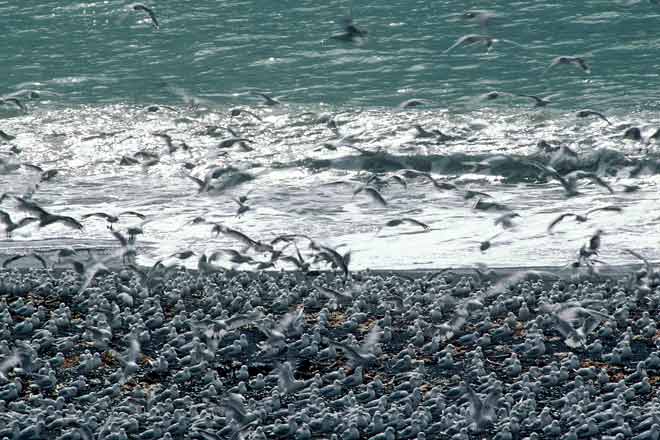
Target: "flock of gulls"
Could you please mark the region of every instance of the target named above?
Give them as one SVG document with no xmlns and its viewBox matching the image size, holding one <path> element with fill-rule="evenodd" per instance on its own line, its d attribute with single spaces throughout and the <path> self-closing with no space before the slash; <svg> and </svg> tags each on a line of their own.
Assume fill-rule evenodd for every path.
<svg viewBox="0 0 660 440">
<path fill-rule="evenodd" d="M 136 211 L 90 212 L 78 218 L 56 213 L 32 200 L 41 187 L 58 176 L 58 171 L 19 161 L 20 149 L 14 146 L 0 157 L 0 172 L 7 175 L 22 167 L 35 174 L 34 184 L 25 193 L 0 192 L 0 219 L 7 237 L 26 228 L 60 226 L 84 231 L 86 222 L 102 220 L 119 245 L 107 256 L 71 247 L 5 257 L 0 274 L 0 440 L 296 439 L 391 440 L 402 439 L 608 439 L 658 440 L 660 436 L 660 404 L 656 387 L 660 379 L 660 335 L 656 318 L 660 310 L 660 274 L 644 256 L 632 249 L 623 250 L 644 264 L 635 272 L 610 276 L 600 272 L 601 229 L 596 230 L 569 265 L 572 276 L 529 269 L 505 274 L 482 265 L 424 273 L 379 273 L 351 270 L 351 253 L 303 234 L 287 234 L 268 239 L 255 239 L 236 229 L 197 215 L 189 224 L 208 225 L 212 235 L 223 235 L 241 245 L 198 255 L 190 249 L 177 252 L 146 268 L 135 263 L 150 216 Z M 457 193 L 477 210 L 497 212 L 494 224 L 502 231 L 480 243 L 479 251 L 486 253 L 500 234 L 515 227 L 519 214 L 488 195 L 426 171 L 407 169 L 368 175 L 356 187 L 353 181 L 337 181 L 332 185 L 352 185 L 353 197 L 366 197 L 379 207 L 388 207 L 386 189 L 391 184 L 406 188 L 410 179 L 426 180 L 436 191 Z M 636 186 L 612 187 L 602 169 L 561 172 L 555 164 L 578 154 L 567 147 L 557 147 L 549 163 L 500 154 L 463 165 L 477 172 L 507 164 L 527 169 L 540 181 L 557 181 L 567 197 L 580 197 L 583 181 L 607 193 L 636 191 Z M 183 164 L 200 195 L 239 186 L 254 176 L 234 166 L 212 167 L 200 175 L 196 163 Z M 360 148 L 354 136 L 343 133 L 333 115 L 313 115 L 314 123 L 327 125 L 335 137 L 319 149 L 347 148 L 365 156 L 381 154 Z M 219 149 L 250 151 L 251 138 L 231 129 L 208 127 L 206 135 L 220 137 Z M 561 214 L 547 226 L 548 233 L 569 219 L 581 223 L 598 213 L 622 213 L 622 207 L 612 204 Z M 117 159 L 118 165 L 150 167 L 160 162 L 161 153 L 145 150 Z M 330 38 L 347 44 L 367 37 L 368 33 L 346 18 L 343 32 Z M 476 34 L 461 37 L 446 53 L 474 44 L 517 43 Z M 402 216 L 386 221 L 382 227 L 395 228 L 405 224 L 424 234 L 430 226 L 412 217 Z M 588 75 L 590 68 L 582 57 L 564 56 L 553 59 L 547 69 L 572 64 Z M 0 100 L 25 113 L 26 101 L 40 98 L 36 90 Z M 660 137 L 660 130 L 643 139 L 639 127 L 626 127 L 621 137 L 649 144 Z M 452 135 L 416 125 L 416 137 L 449 142 Z M 168 155 L 193 148 L 159 131 Z M 469 10 L 465 15 L 486 31 L 494 13 Z M 229 114 L 262 122 L 258 109 L 234 108 Z M 249 194 L 235 198 L 237 217 L 251 209 Z M 146 14 L 156 29 L 160 26 L 154 9 L 134 4 L 133 11 Z M 581 110 L 576 117 L 597 117 L 612 124 L 601 112 Z M 265 107 L 282 105 L 278 99 L 261 93 Z M 549 99 L 524 94 L 538 106 L 550 105 Z M 400 104 L 406 109 L 426 104 L 416 98 Z M 245 272 L 223 266 L 220 261 L 257 270 Z M 1 142 L 11 144 L 15 136 L 0 130 Z M 196 258 L 196 271 L 179 263 Z M 497 99 L 502 93 L 490 92 L 485 99 Z M 125 217 L 138 222 L 123 228 Z M 147 111 L 160 112 L 164 106 L 150 106 Z"/>
</svg>

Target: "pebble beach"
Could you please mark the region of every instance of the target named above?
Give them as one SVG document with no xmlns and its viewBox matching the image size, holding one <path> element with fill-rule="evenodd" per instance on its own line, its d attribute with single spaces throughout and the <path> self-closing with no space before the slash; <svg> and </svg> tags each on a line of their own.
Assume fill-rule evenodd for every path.
<svg viewBox="0 0 660 440">
<path fill-rule="evenodd" d="M 421 273 L 354 272 L 347 281 L 340 273 L 228 272 L 207 273 L 175 269 L 119 269 L 100 274 L 80 293 L 81 277 L 73 271 L 22 268 L 0 272 L 1 439 L 115 439 L 138 438 L 223 439 L 227 438 L 448 439 L 657 438 L 659 424 L 657 383 L 660 378 L 660 353 L 657 346 L 658 276 L 640 269 L 616 276 L 588 275 L 573 279 L 539 271 L 470 273 L 449 271 Z M 559 323 L 569 315 L 581 325 L 568 335 Z"/>
</svg>

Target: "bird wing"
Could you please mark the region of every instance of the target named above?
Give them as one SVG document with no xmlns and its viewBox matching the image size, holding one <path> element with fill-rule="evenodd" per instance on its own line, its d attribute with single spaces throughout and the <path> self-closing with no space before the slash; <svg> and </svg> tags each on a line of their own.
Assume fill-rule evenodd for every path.
<svg viewBox="0 0 660 440">
<path fill-rule="evenodd" d="M 614 191 L 610 185 L 604 180 L 598 176 L 592 173 L 588 174 L 584 176 L 589 179 L 598 185 L 606 189 L 611 194 L 615 193 L 614 192 Z"/>
<path fill-rule="evenodd" d="M 378 342 L 382 334 L 380 327 L 378 325 L 374 325 L 367 335 L 364 342 L 361 347 L 362 352 L 371 352 L 375 346 Z"/>
<path fill-rule="evenodd" d="M 147 13 L 152 21 L 153 25 L 155 28 L 159 28 L 159 23 L 155 14 L 153 10 L 143 5 L 139 4 L 138 5 L 134 5 L 134 10 L 141 10 Z"/>
<path fill-rule="evenodd" d="M 403 188 L 407 188 L 407 184 L 406 180 L 402 177 L 398 175 L 392 175 L 388 177 L 400 184 Z"/>
<path fill-rule="evenodd" d="M 112 235 L 117 239 L 123 248 L 127 247 L 128 245 L 128 241 L 126 237 L 118 231 L 112 230 L 111 231 Z"/>
<path fill-rule="evenodd" d="M 48 267 L 47 261 L 40 255 L 36 253 L 33 253 L 28 256 L 31 256 L 37 260 L 41 263 L 44 269 L 47 269 Z"/>
<path fill-rule="evenodd" d="M 145 215 L 135 211 L 124 211 L 119 214 L 119 216 L 126 215 L 130 215 L 135 216 L 141 219 L 146 219 L 146 217 Z"/>
<path fill-rule="evenodd" d="M 9 264 L 22 258 L 26 257 L 26 255 L 24 255 L 18 254 L 20 255 L 15 255 L 3 261 L 2 268 L 7 268 Z"/>
<path fill-rule="evenodd" d="M 196 177 L 191 175 L 187 175 L 188 178 L 195 182 L 198 186 L 199 192 L 201 192 L 205 190 L 207 186 L 208 182 L 208 179 L 202 180 Z"/>
<path fill-rule="evenodd" d="M 362 358 L 359 352 L 355 349 L 341 342 L 330 340 L 328 340 L 328 343 L 342 349 L 345 355 L 353 360 L 360 362 Z"/>
<path fill-rule="evenodd" d="M 86 214 L 81 217 L 82 219 L 86 219 L 92 217 L 98 217 L 108 220 L 112 218 L 113 217 L 108 214 L 103 212 L 96 212 L 94 213 Z"/>
<path fill-rule="evenodd" d="M 39 220 L 38 218 L 34 217 L 25 217 L 16 222 L 16 226 L 14 229 L 22 228 L 22 227 L 30 224 L 31 223 L 38 222 Z"/>
<path fill-rule="evenodd" d="M 26 168 L 28 168 L 34 171 L 41 173 L 45 172 L 44 171 L 42 167 L 33 164 L 27 163 L 22 163 L 21 165 Z"/>
<path fill-rule="evenodd" d="M 574 62 L 587 73 L 590 73 L 590 68 L 589 66 L 584 59 L 580 58 L 576 58 Z"/>
<path fill-rule="evenodd" d="M 350 299 L 351 301 L 353 298 L 345 294 L 330 288 L 325 287 L 317 284 L 312 285 L 321 293 L 328 298 L 336 300 L 339 303 L 345 302 Z"/>
<path fill-rule="evenodd" d="M 80 222 L 73 218 L 68 216 L 53 215 L 50 220 L 44 223 L 42 219 L 42 227 L 48 224 L 57 223 L 61 223 L 65 226 L 76 229 L 82 230 L 83 226 Z"/>
<path fill-rule="evenodd" d="M 131 338 L 129 342 L 129 347 L 127 357 L 127 362 L 130 363 L 135 363 L 137 360 L 140 354 L 140 345 L 136 338 Z"/>
<path fill-rule="evenodd" d="M 608 205 L 606 206 L 598 207 L 590 209 L 586 211 L 586 215 L 588 215 L 594 212 L 601 211 L 622 212 L 623 208 L 620 207 L 615 205 Z"/>
<path fill-rule="evenodd" d="M 0 210 L 0 223 L 4 224 L 6 227 L 10 227 L 14 224 L 10 216 L 7 212 Z"/>
<path fill-rule="evenodd" d="M 652 267 L 649 261 L 642 255 L 630 249 L 624 249 L 624 252 L 628 253 L 632 255 L 642 261 L 643 261 L 644 264 L 647 272 L 647 276 L 649 276 L 653 273 Z"/>
<path fill-rule="evenodd" d="M 457 47 L 464 44 L 471 44 L 477 41 L 470 41 L 474 39 L 474 35 L 465 35 L 459 38 L 458 38 L 456 42 L 442 53 L 448 53 Z"/>
<path fill-rule="evenodd" d="M 555 324 L 556 324 L 555 328 L 564 338 L 568 338 L 575 335 L 576 331 L 573 326 L 569 322 L 562 319 L 556 315 Z"/>
<path fill-rule="evenodd" d="M 471 414 L 473 418 L 478 419 L 482 411 L 483 403 L 472 388 L 467 383 L 464 383 L 465 394 L 471 406 Z"/>
<path fill-rule="evenodd" d="M 543 74 L 544 74 L 553 67 L 559 64 L 560 64 L 562 57 L 555 57 L 544 71 Z"/>
<path fill-rule="evenodd" d="M 85 291 L 90 284 L 97 273 L 102 270 L 108 270 L 106 266 L 101 262 L 96 262 L 84 270 L 84 277 L 78 292 L 79 294 Z"/>
<path fill-rule="evenodd" d="M 15 197 L 19 204 L 18 209 L 20 210 L 29 212 L 41 218 L 47 216 L 48 212 L 41 207 L 35 203 L 18 196 Z"/>
<path fill-rule="evenodd" d="M 235 419 L 241 424 L 242 424 L 245 419 L 247 411 L 243 402 L 243 398 L 241 395 L 233 393 L 229 393 L 226 399 L 222 401 L 221 405 L 232 412 Z"/>
<path fill-rule="evenodd" d="M 382 206 L 387 206 L 387 203 L 380 193 L 375 188 L 369 187 L 365 187 L 364 191 L 371 199 L 377 203 Z"/>
<path fill-rule="evenodd" d="M 424 229 L 429 229 L 429 226 L 426 224 L 420 221 L 416 220 L 412 218 L 404 218 L 401 220 L 421 227 Z"/>
<path fill-rule="evenodd" d="M 245 326 L 252 324 L 255 320 L 260 319 L 262 316 L 261 312 L 251 312 L 253 313 L 239 315 L 235 315 L 225 320 L 225 325 L 226 323 L 228 329 L 234 330 L 239 328 Z"/>
<path fill-rule="evenodd" d="M 551 234 L 554 227 L 555 226 L 565 218 L 568 217 L 572 216 L 576 217 L 576 214 L 570 213 L 563 213 L 554 219 L 549 225 L 547 229 L 547 232 Z"/>
</svg>

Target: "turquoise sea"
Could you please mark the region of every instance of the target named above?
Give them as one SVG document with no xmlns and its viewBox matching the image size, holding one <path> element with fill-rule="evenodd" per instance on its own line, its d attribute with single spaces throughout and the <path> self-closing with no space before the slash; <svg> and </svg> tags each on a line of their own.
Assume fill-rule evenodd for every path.
<svg viewBox="0 0 660 440">
<path fill-rule="evenodd" d="M 284 232 L 306 234 L 319 242 L 351 250 L 354 268 L 434 268 L 484 263 L 494 266 L 562 266 L 575 260 L 579 248 L 600 228 L 603 233 L 598 259 L 614 265 L 636 260 L 622 250 L 628 247 L 657 260 L 660 222 L 657 131 L 660 90 L 660 5 L 647 1 L 519 2 L 407 1 L 151 1 L 142 3 L 153 11 L 160 27 L 156 28 L 147 13 L 124 1 L 75 2 L 0 1 L 4 43 L 0 47 L 0 130 L 10 136 L 0 139 L 0 194 L 25 195 L 51 212 L 76 217 L 100 211 L 115 214 L 130 209 L 148 215 L 138 242 L 145 264 L 187 248 L 199 253 L 243 247 L 231 237 L 210 233 L 215 221 L 265 242 Z M 20 228 L 0 244 L 8 253 L 36 248 L 116 246 L 104 219 L 86 218 L 81 232 L 58 225 Z M 568 197 L 558 180 L 529 165 L 528 160 L 555 168 L 559 174 L 594 173 L 612 188 L 612 193 L 588 179 L 578 179 L 578 196 Z M 488 193 L 481 200 L 504 205 L 517 214 L 514 228 L 504 230 L 493 222 L 505 211 L 475 209 L 477 197 L 465 198 L 465 190 Z M 584 223 L 567 216 L 549 235 L 546 228 L 560 213 L 617 205 L 624 211 L 594 211 Z M 356 190 L 375 172 L 385 181 L 378 189 L 388 204 L 384 208 Z M 350 12 L 354 25 L 369 32 L 354 41 L 336 40 Z M 482 42 L 446 51 L 462 36 L 471 34 L 495 38 L 489 51 Z M 191 176 L 202 179 L 212 170 L 225 168 L 212 191 L 199 191 Z M 575 65 L 549 65 L 558 56 L 581 56 L 590 67 L 589 74 Z M 428 172 L 437 181 L 457 185 L 457 190 L 436 190 L 427 178 L 404 170 Z M 429 225 L 429 232 L 413 224 L 383 228 L 390 219 L 411 218 Z M 447 134 L 449 139 L 416 136 L 415 124 Z M 0 207 L 16 220 L 24 216 L 10 197 Z M 40 173 L 25 163 L 59 171 L 56 177 L 40 183 Z M 235 197 L 247 194 L 249 210 L 236 217 Z M 143 222 L 127 215 L 114 228 L 121 231 Z M 640 128 L 642 140 L 627 139 L 623 133 L 632 126 Z M 535 107 L 533 100 L 519 95 L 550 97 L 548 106 Z M 228 129 L 248 141 L 221 148 L 223 141 L 234 137 Z M 607 118 L 576 116 L 584 108 L 599 112 Z M 279 105 L 265 105 L 258 92 L 277 98 Z M 415 98 L 423 104 L 406 110 L 400 104 Z M 490 17 L 485 27 L 465 13 Z M 480 251 L 480 243 L 494 236 L 489 249 Z M 196 216 L 205 216 L 207 224 L 190 224 Z M 232 117 L 232 108 L 253 112 L 259 119 L 244 112 Z M 389 176 L 405 176 L 406 188 Z M 170 137 L 176 151 L 170 152 L 164 134 Z M 137 164 L 127 165 L 123 157 L 136 159 Z"/>
</svg>

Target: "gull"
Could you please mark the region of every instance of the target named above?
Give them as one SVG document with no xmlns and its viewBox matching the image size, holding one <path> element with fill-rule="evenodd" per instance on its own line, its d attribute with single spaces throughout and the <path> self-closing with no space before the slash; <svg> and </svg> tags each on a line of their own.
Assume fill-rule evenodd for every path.
<svg viewBox="0 0 660 440">
<path fill-rule="evenodd" d="M 211 186 L 211 181 L 212 177 L 211 176 L 207 174 L 203 180 L 189 174 L 185 176 L 197 184 L 198 188 L 198 194 L 203 192 L 207 192 L 213 188 L 212 184 Z"/>
<path fill-rule="evenodd" d="M 633 127 L 630 127 L 625 130 L 622 136 L 624 139 L 628 139 L 632 140 L 639 141 L 643 140 L 642 133 L 639 127 Z"/>
<path fill-rule="evenodd" d="M 481 98 L 485 100 L 494 100 L 500 97 L 511 96 L 513 95 L 510 93 L 505 92 L 491 91 L 481 95 Z"/>
<path fill-rule="evenodd" d="M 366 337 L 364 343 L 360 346 L 356 348 L 344 343 L 326 339 L 327 343 L 341 349 L 349 360 L 354 366 L 365 365 L 376 363 L 378 359 L 373 351 L 381 336 L 382 332 L 378 325 L 374 325 Z"/>
<path fill-rule="evenodd" d="M 612 124 L 602 113 L 592 110 L 584 109 L 586 110 L 581 110 L 576 113 L 576 117 L 583 118 L 591 116 L 596 116 L 605 121 L 608 125 L 612 125 Z"/>
<path fill-rule="evenodd" d="M 252 257 L 246 256 L 237 251 L 233 249 L 221 249 L 212 253 L 208 259 L 210 263 L 220 258 L 220 256 L 224 254 L 229 256 L 229 261 L 236 264 L 254 264 L 255 262 Z"/>
<path fill-rule="evenodd" d="M 598 251 L 601 245 L 601 237 L 604 233 L 601 229 L 597 229 L 593 235 L 590 238 L 588 246 L 588 250 L 595 255 Z"/>
<path fill-rule="evenodd" d="M 650 262 L 642 255 L 630 249 L 624 249 L 623 251 L 637 258 L 643 262 L 645 267 L 647 277 L 651 277 L 655 272 Z"/>
<path fill-rule="evenodd" d="M 254 324 L 256 320 L 263 318 L 263 313 L 258 310 L 253 310 L 244 314 L 236 314 L 224 320 L 220 319 L 213 320 L 210 327 L 205 332 L 207 337 L 213 336 L 217 337 L 240 328 L 252 325 Z"/>
<path fill-rule="evenodd" d="M 303 272 L 309 272 L 310 263 L 304 260 L 296 246 L 297 254 L 297 258 L 296 256 L 288 255 L 282 256 L 278 258 L 281 261 L 288 262 L 294 264 L 297 268 L 299 270 Z"/>
<path fill-rule="evenodd" d="M 3 384 L 9 382 L 9 380 L 6 375 L 8 371 L 21 364 L 21 358 L 18 351 L 14 351 L 14 352 L 3 359 L 0 363 L 0 384 Z"/>
<path fill-rule="evenodd" d="M 344 32 L 340 34 L 336 34 L 330 37 L 330 39 L 340 41 L 353 42 L 359 39 L 362 39 L 366 37 L 368 33 L 368 31 L 361 29 L 354 25 L 352 17 L 348 16 L 343 18 L 342 20 L 344 28 Z"/>
<path fill-rule="evenodd" d="M 470 403 L 470 415 L 473 421 L 475 431 L 481 432 L 491 426 L 496 419 L 496 406 L 501 396 L 499 389 L 495 387 L 491 390 L 485 400 L 482 400 L 466 382 L 464 388 L 466 392 L 466 396 Z"/>
<path fill-rule="evenodd" d="M 134 245 L 134 240 L 130 239 L 131 238 L 127 239 L 124 235 L 117 231 L 110 229 L 110 231 L 117 241 L 119 241 L 121 248 L 120 254 L 122 258 L 122 260 L 126 259 L 130 259 L 135 257 L 137 251 Z"/>
<path fill-rule="evenodd" d="M 261 346 L 275 348 L 281 347 L 285 344 L 286 338 L 286 331 L 293 322 L 302 319 L 303 315 L 303 309 L 301 309 L 296 311 L 287 313 L 280 321 L 275 328 L 269 328 L 258 323 L 257 328 L 267 337 L 267 341 L 263 342 Z"/>
<path fill-rule="evenodd" d="M 514 226 L 514 223 L 512 221 L 513 218 L 520 217 L 519 213 L 513 212 L 510 212 L 503 214 L 495 219 L 494 222 L 495 225 L 501 225 L 505 230 Z"/>
<path fill-rule="evenodd" d="M 382 180 L 378 175 L 374 174 L 368 179 L 367 184 L 372 181 L 375 181 L 381 184 L 387 184 L 386 180 L 393 180 L 399 184 L 405 189 L 407 189 L 407 183 L 405 179 L 405 178 L 396 174 L 392 174 L 386 177 L 385 181 Z"/>
<path fill-rule="evenodd" d="M 409 176 L 411 175 L 414 176 L 422 176 L 430 180 L 433 184 L 436 189 L 441 190 L 456 190 L 457 186 L 453 184 L 445 182 L 441 182 L 437 180 L 429 173 L 416 170 L 412 169 L 407 169 L 402 171 Z"/>
<path fill-rule="evenodd" d="M 149 16 L 152 22 L 153 27 L 157 29 L 159 28 L 159 23 L 155 14 L 153 10 L 141 4 L 137 4 L 133 6 L 133 10 L 136 11 L 142 11 L 146 12 Z"/>
<path fill-rule="evenodd" d="M 148 292 L 159 284 L 163 282 L 168 271 L 172 270 L 176 266 L 167 267 L 163 266 L 161 262 L 157 261 L 147 272 L 132 264 L 127 265 L 127 268 L 137 275 L 140 286 Z"/>
<path fill-rule="evenodd" d="M 246 114 L 253 117 L 259 121 L 263 123 L 263 119 L 256 114 L 248 110 L 243 109 L 239 108 L 235 108 L 230 110 L 230 115 L 231 117 L 235 117 L 244 114 Z"/>
<path fill-rule="evenodd" d="M 155 160 L 160 158 L 159 154 L 151 152 L 145 150 L 141 150 L 133 154 L 134 157 L 143 160 Z"/>
<path fill-rule="evenodd" d="M 595 173 L 591 172 L 587 172 L 582 170 L 577 170 L 563 176 L 564 182 L 560 181 L 566 190 L 569 195 L 573 192 L 578 193 L 575 189 L 577 182 L 582 179 L 588 179 L 607 190 L 611 194 L 615 193 L 611 186 Z"/>
<path fill-rule="evenodd" d="M 563 160 L 567 160 L 572 161 L 578 159 L 579 156 L 578 153 L 569 147 L 564 145 L 562 145 L 556 149 L 549 163 L 549 165 L 553 166 L 557 163 Z"/>
<path fill-rule="evenodd" d="M 483 252 L 490 248 L 492 244 L 490 242 L 499 236 L 504 232 L 500 231 L 488 239 L 480 243 L 480 251 Z"/>
<path fill-rule="evenodd" d="M 83 293 L 89 286 L 96 275 L 100 272 L 109 273 L 110 271 L 105 263 L 109 261 L 114 255 L 101 261 L 98 261 L 93 258 L 90 262 L 84 263 L 77 260 L 72 261 L 73 268 L 81 277 L 81 284 L 78 290 L 78 294 Z"/>
<path fill-rule="evenodd" d="M 534 100 L 534 106 L 537 107 L 543 107 L 551 103 L 552 101 L 550 100 L 551 96 L 550 96 L 543 98 L 535 95 L 531 95 L 517 94 L 515 96 L 528 98 Z M 554 96 L 556 95 L 551 95 Z"/>
<path fill-rule="evenodd" d="M 83 225 L 72 217 L 51 214 L 35 203 L 27 200 L 21 197 L 15 196 L 15 198 L 19 203 L 18 209 L 21 210 L 26 211 L 39 217 L 39 226 L 44 227 L 54 223 L 61 223 L 65 226 L 72 228 L 81 230 L 83 229 Z"/>
<path fill-rule="evenodd" d="M 54 177 L 58 175 L 59 171 L 60 170 L 54 169 L 50 169 L 42 172 L 40 178 L 40 182 L 47 182 L 54 178 Z"/>
<path fill-rule="evenodd" d="M 121 363 L 123 367 L 122 372 L 122 378 L 120 382 L 122 384 L 126 382 L 130 377 L 138 371 L 140 367 L 137 363 L 137 361 L 140 356 L 140 345 L 136 338 L 131 338 L 129 342 L 129 346 L 125 356 L 117 356 Z"/>
<path fill-rule="evenodd" d="M 577 182 L 581 179 L 588 179 L 607 190 L 611 194 L 614 192 L 610 185 L 597 175 L 596 173 L 579 170 L 574 171 L 563 176 L 558 173 L 553 167 L 544 165 L 534 161 L 528 160 L 524 160 L 522 163 L 532 166 L 540 170 L 545 175 L 549 175 L 558 181 L 563 187 L 566 192 L 567 197 L 571 197 L 580 194 L 576 188 Z"/>
<path fill-rule="evenodd" d="M 13 97 L 10 97 L 6 98 L 1 98 L 0 101 L 0 105 L 3 105 L 9 103 L 13 104 L 22 111 L 26 113 L 27 113 L 28 109 L 27 108 L 23 103 L 22 101 L 17 98 Z"/>
<path fill-rule="evenodd" d="M 414 99 L 409 99 L 405 101 L 404 101 L 398 105 L 398 108 L 403 109 L 414 108 L 419 106 L 428 105 L 432 103 L 431 101 L 424 99 L 420 99 L 412 98 Z"/>
<path fill-rule="evenodd" d="M 146 216 L 140 213 L 133 211 L 124 211 L 115 216 L 115 215 L 108 214 L 104 212 L 96 212 L 84 215 L 80 218 L 85 219 L 93 217 L 97 217 L 105 219 L 109 225 L 109 228 L 112 229 L 113 225 L 119 221 L 119 217 L 122 216 L 131 215 L 139 218 L 143 220 L 146 219 Z"/>
<path fill-rule="evenodd" d="M 429 226 L 426 224 L 417 220 L 413 219 L 414 218 L 404 217 L 406 218 L 392 219 L 385 223 L 384 227 L 393 227 L 398 226 L 404 223 L 409 223 L 418 226 L 422 227 L 424 230 L 428 230 Z"/>
<path fill-rule="evenodd" d="M 539 308 L 540 311 L 552 314 L 556 322 L 556 329 L 565 339 L 565 344 L 571 348 L 578 348 L 585 345 L 589 334 L 595 330 L 602 321 L 607 320 L 614 321 L 614 318 L 604 313 L 591 309 L 583 307 L 578 303 L 571 302 L 562 304 L 542 304 Z M 575 328 L 573 323 L 578 323 L 579 327 Z"/>
<path fill-rule="evenodd" d="M 415 136 L 417 138 L 435 138 L 441 142 L 455 139 L 454 137 L 449 135 L 444 134 L 443 132 L 437 129 L 426 130 L 422 126 L 418 124 L 413 125 L 416 131 Z"/>
<path fill-rule="evenodd" d="M 236 214 L 237 218 L 239 216 L 250 209 L 251 209 L 249 206 L 244 203 L 247 199 L 247 197 L 245 196 L 241 196 L 241 198 L 233 198 L 232 200 L 238 204 L 238 209 Z"/>
<path fill-rule="evenodd" d="M 220 402 L 220 406 L 225 409 L 236 422 L 241 426 L 247 425 L 259 419 L 259 412 L 249 412 L 245 405 L 243 396 L 235 393 L 228 393 L 227 397 L 222 401 Z"/>
<path fill-rule="evenodd" d="M 210 262 L 205 254 L 202 254 L 198 261 L 197 268 L 200 274 L 210 274 L 225 271 L 225 269 L 221 267 L 215 265 Z"/>
<path fill-rule="evenodd" d="M 291 364 L 288 361 L 281 364 L 277 367 L 278 373 L 278 389 L 284 394 L 292 394 L 305 389 L 312 385 L 315 379 L 297 380 L 294 378 Z"/>
<path fill-rule="evenodd" d="M 212 229 L 212 233 L 218 234 L 222 233 L 240 241 L 248 247 L 254 248 L 255 250 L 269 252 L 273 252 L 273 247 L 260 241 L 253 240 L 246 235 L 241 232 L 231 228 L 225 226 L 220 224 L 215 224 Z"/>
<path fill-rule="evenodd" d="M 496 283 L 491 287 L 489 289 L 488 293 L 491 295 L 497 295 L 505 292 L 509 288 L 523 281 L 531 279 L 551 279 L 556 280 L 561 278 L 552 272 L 535 270 L 526 270 L 524 271 L 517 271 L 511 275 L 503 278 Z"/>
<path fill-rule="evenodd" d="M 497 211 L 511 211 L 511 209 L 505 205 L 492 201 L 484 201 L 480 196 L 473 205 L 472 208 L 473 209 L 488 211 L 492 210 Z"/>
<path fill-rule="evenodd" d="M 313 284 L 313 287 L 317 289 L 320 293 L 334 301 L 339 305 L 344 305 L 351 304 L 354 300 L 353 296 L 349 293 L 340 292 L 336 290 L 323 286 L 317 284 Z"/>
<path fill-rule="evenodd" d="M 186 250 L 184 251 L 176 252 L 170 255 L 168 258 L 175 258 L 181 260 L 185 260 L 195 255 L 195 252 L 191 250 Z"/>
<path fill-rule="evenodd" d="M 485 35 L 469 34 L 461 37 L 451 46 L 442 53 L 449 53 L 454 49 L 460 46 L 466 46 L 478 43 L 485 43 L 488 52 L 492 48 L 493 44 L 500 41 L 516 45 L 517 46 L 522 46 L 510 40 L 498 39 Z"/>
<path fill-rule="evenodd" d="M 567 65 L 570 64 L 574 65 L 582 69 L 587 74 L 591 73 L 591 70 L 589 66 L 586 62 L 584 58 L 580 57 L 570 56 L 560 56 L 553 59 L 548 67 L 545 69 L 544 74 L 549 70 L 555 66 L 565 64 Z"/>
<path fill-rule="evenodd" d="M 13 222 L 10 216 L 6 211 L 0 210 L 0 223 L 5 224 L 5 232 L 8 239 L 14 230 L 21 228 L 29 224 L 34 222 L 39 221 L 39 218 L 33 217 L 27 217 L 23 218 L 17 222 Z"/>
<path fill-rule="evenodd" d="M 8 142 L 14 140 L 16 137 L 12 135 L 10 135 L 4 131 L 2 130 L 0 130 L 0 138 L 3 140 Z"/>
<path fill-rule="evenodd" d="M 253 142 L 251 139 L 243 137 L 239 137 L 235 136 L 233 137 L 227 138 L 220 141 L 220 142 L 217 146 L 217 148 L 223 149 L 232 147 L 237 143 L 241 144 L 247 142 Z M 245 147 L 242 148 L 245 149 Z"/>
<path fill-rule="evenodd" d="M 317 257 L 329 262 L 335 267 L 340 268 L 344 274 L 345 278 L 348 278 L 349 272 L 350 257 L 351 255 L 350 251 L 342 255 L 334 249 L 324 246 L 319 246 L 320 250 L 317 255 Z"/>
<path fill-rule="evenodd" d="M 175 152 L 176 152 L 177 148 L 174 144 L 173 142 L 173 138 L 168 134 L 164 133 L 153 133 L 154 136 L 160 138 L 164 140 L 168 148 L 168 152 L 171 154 Z"/>
<path fill-rule="evenodd" d="M 282 103 L 281 102 L 274 98 L 264 93 L 256 92 L 254 92 L 254 94 L 262 98 L 265 105 L 272 106 L 280 105 Z"/>
<path fill-rule="evenodd" d="M 575 221 L 581 223 L 587 221 L 589 215 L 595 212 L 601 211 L 616 212 L 622 212 L 624 208 L 614 205 L 608 205 L 606 206 L 596 207 L 591 209 L 587 211 L 583 214 L 567 213 L 563 213 L 554 219 L 549 225 L 547 229 L 548 233 L 552 234 L 552 229 L 560 222 L 564 219 L 568 217 L 574 217 Z"/>
</svg>

